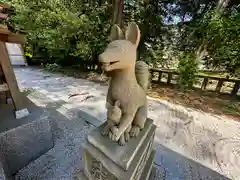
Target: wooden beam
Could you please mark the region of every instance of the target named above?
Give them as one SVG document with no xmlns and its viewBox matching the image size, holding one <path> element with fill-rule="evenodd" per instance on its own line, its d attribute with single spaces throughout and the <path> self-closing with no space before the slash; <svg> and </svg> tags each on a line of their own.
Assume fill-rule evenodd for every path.
<svg viewBox="0 0 240 180">
<path fill-rule="evenodd" d="M 0 28 L 0 37 L 2 34 L 7 35 L 11 33 L 7 28 Z"/>
<path fill-rule="evenodd" d="M 9 9 L 11 6 L 7 4 L 0 3 L 0 7 L 4 9 Z"/>
<path fill-rule="evenodd" d="M 9 91 L 8 85 L 5 83 L 4 84 L 0 84 L 0 92 L 4 92 Z"/>
<path fill-rule="evenodd" d="M 25 109 L 25 108 L 21 93 L 20 92 L 17 82 L 12 66 L 11 62 L 10 61 L 8 53 L 6 46 L 4 42 L 0 42 L 0 55 L 1 53 L 0 61 L 2 68 L 3 71 L 5 76 L 6 81 L 8 85 L 11 96 L 15 107 L 16 111 L 20 110 Z"/>
<path fill-rule="evenodd" d="M 0 29 L 8 29 L 7 25 L 1 24 L 0 25 Z"/>
<path fill-rule="evenodd" d="M 25 44 L 26 40 L 24 35 L 12 33 L 9 30 L 5 29 L 5 30 L 0 28 L 0 41 L 11 43 L 21 44 Z"/>
<path fill-rule="evenodd" d="M 24 35 L 12 33 L 8 35 L 8 39 L 7 42 L 10 43 L 25 44 L 26 40 Z"/>
</svg>

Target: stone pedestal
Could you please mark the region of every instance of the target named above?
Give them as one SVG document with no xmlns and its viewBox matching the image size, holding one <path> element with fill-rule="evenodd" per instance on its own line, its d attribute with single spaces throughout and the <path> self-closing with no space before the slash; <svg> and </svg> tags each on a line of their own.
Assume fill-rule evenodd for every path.
<svg viewBox="0 0 240 180">
<path fill-rule="evenodd" d="M 85 178 L 91 180 L 148 180 L 151 173 L 152 165 L 155 157 L 155 153 L 152 149 L 152 146 L 155 133 L 156 126 L 154 125 L 152 120 L 148 119 L 146 122 L 145 127 L 136 138 L 131 138 L 128 143 L 124 146 L 120 146 L 116 143 L 101 135 L 101 133 L 105 124 L 102 125 L 94 130 L 88 135 L 87 140 L 83 147 L 84 151 L 84 173 L 77 175 L 79 180 Z"/>
</svg>

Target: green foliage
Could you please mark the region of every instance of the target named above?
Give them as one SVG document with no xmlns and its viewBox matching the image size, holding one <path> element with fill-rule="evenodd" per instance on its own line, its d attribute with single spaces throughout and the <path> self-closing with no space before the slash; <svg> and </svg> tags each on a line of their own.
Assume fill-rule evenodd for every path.
<svg viewBox="0 0 240 180">
<path fill-rule="evenodd" d="M 4 0 L 13 6 L 11 18 L 8 24 L 16 31 L 26 32 L 27 40 L 26 48 L 29 56 L 31 54 L 33 58 L 40 63 L 55 63 L 63 65 L 71 65 L 85 63 L 91 64 L 106 44 L 110 23 L 109 5 L 108 4 L 91 1 L 92 2 L 76 1 L 72 0 L 68 1 L 64 0 Z"/>
<path fill-rule="evenodd" d="M 197 52 L 198 51 L 202 52 L 206 51 L 203 57 L 205 66 L 212 69 L 216 68 L 220 69 L 224 69 L 233 74 L 236 73 L 237 68 L 240 66 L 240 19 L 240 8 L 239 3 L 232 1 L 228 1 L 229 4 L 225 7 L 219 7 L 217 3 L 213 3 L 204 7 L 201 15 L 196 15 L 197 18 L 192 20 L 187 23 L 183 23 L 184 25 L 180 26 L 181 32 L 179 38 L 179 42 L 177 47 L 182 51 L 188 52 L 189 50 Z"/>
<path fill-rule="evenodd" d="M 160 6 L 157 1 L 147 1 L 141 0 L 139 1 L 126 1 L 125 4 L 125 9 L 124 13 L 125 15 L 125 19 L 124 19 L 126 23 L 133 20 L 137 22 L 141 31 L 141 39 L 138 50 L 139 50 L 139 58 L 144 61 L 153 66 L 156 66 L 158 61 L 160 61 L 163 55 L 163 50 L 164 46 L 162 36 L 168 34 L 168 32 L 163 30 L 163 6 Z"/>
<path fill-rule="evenodd" d="M 240 103 L 238 102 L 234 103 L 232 102 L 231 104 L 223 107 L 223 112 L 229 114 L 237 116 L 240 116 Z"/>
<path fill-rule="evenodd" d="M 191 89 L 196 81 L 196 75 L 198 72 L 198 65 L 196 61 L 196 56 L 193 54 L 195 53 L 184 53 L 184 54 L 180 56 L 178 67 L 178 71 L 180 75 L 179 76 L 179 86 L 184 89 L 187 88 Z"/>
<path fill-rule="evenodd" d="M 216 67 L 226 69 L 230 72 L 234 73 L 240 65 L 240 23 L 240 7 L 237 1 L 228 1 L 225 11 L 216 12 L 220 0 L 202 1 L 189 0 L 187 4 L 184 0 L 161 1 L 131 0 L 124 0 L 123 28 L 126 28 L 128 22 L 133 21 L 137 22 L 141 31 L 141 40 L 139 46 L 139 58 L 145 61 L 150 65 L 156 67 L 168 67 L 175 62 L 177 55 L 181 52 L 187 53 L 190 52 L 206 51 L 205 64 L 210 67 Z M 27 37 L 27 41 L 25 49 L 27 58 L 39 64 L 58 64 L 64 66 L 72 65 L 76 67 L 97 65 L 98 56 L 106 46 L 111 24 L 113 13 L 112 1 L 106 0 L 98 0 L 94 1 L 86 0 L 2 0 L 12 5 L 10 21 L 6 22 L 12 30 L 26 33 Z"/>
<path fill-rule="evenodd" d="M 57 65 L 59 64 L 54 63 L 52 64 L 48 64 L 42 65 L 44 69 L 45 70 L 51 72 L 59 72 L 61 70 L 61 66 Z"/>
<path fill-rule="evenodd" d="M 238 13 L 233 13 L 232 15 L 222 14 L 217 14 L 213 15 L 213 16 L 210 22 L 209 22 L 205 31 L 203 31 L 205 36 L 204 39 L 207 43 L 208 56 L 212 57 L 207 59 L 207 63 L 213 66 L 218 67 L 222 67 L 226 68 L 229 72 L 234 73 L 236 69 L 240 66 L 240 14 Z"/>
<path fill-rule="evenodd" d="M 31 93 L 35 92 L 35 89 L 31 88 L 28 88 L 24 89 L 21 91 L 27 95 L 31 94 Z"/>
</svg>

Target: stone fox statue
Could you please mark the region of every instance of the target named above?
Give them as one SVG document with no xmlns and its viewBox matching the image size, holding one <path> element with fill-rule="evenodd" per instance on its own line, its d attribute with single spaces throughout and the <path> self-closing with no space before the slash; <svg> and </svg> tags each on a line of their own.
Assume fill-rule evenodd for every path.
<svg viewBox="0 0 240 180">
<path fill-rule="evenodd" d="M 111 131 L 109 131 L 109 138 L 115 141 L 118 141 L 128 128 L 131 127 L 130 134 L 131 138 L 137 136 L 141 129 L 143 129 L 147 118 L 147 103 L 146 92 L 148 84 L 148 77 L 149 77 L 147 64 L 141 61 L 136 62 L 137 56 L 137 49 L 140 39 L 140 31 L 136 23 L 130 23 L 126 31 L 125 39 L 123 38 L 123 34 L 120 28 L 116 24 L 112 28 L 110 37 L 111 43 L 107 47 L 103 53 L 99 56 L 99 60 L 102 65 L 102 69 L 107 72 L 110 77 L 110 82 L 107 95 L 107 103 L 113 106 L 116 101 L 119 101 L 121 112 L 121 116 L 118 126 L 111 126 Z"/>
</svg>

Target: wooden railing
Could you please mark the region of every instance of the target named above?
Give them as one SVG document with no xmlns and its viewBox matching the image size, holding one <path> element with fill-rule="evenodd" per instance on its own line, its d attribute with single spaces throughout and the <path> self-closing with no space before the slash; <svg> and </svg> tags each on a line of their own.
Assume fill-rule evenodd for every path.
<svg viewBox="0 0 240 180">
<path fill-rule="evenodd" d="M 223 77 L 219 77 L 207 75 L 203 75 L 199 74 L 197 76 L 198 79 L 203 79 L 202 83 L 201 84 L 201 89 L 204 90 L 205 90 L 210 80 L 216 80 L 217 82 L 216 89 L 215 87 L 215 92 L 220 93 L 222 88 L 224 84 L 224 82 L 229 82 L 234 84 L 230 94 L 236 96 L 240 87 L 240 79 L 236 79 Z M 166 84 L 172 84 L 173 76 L 174 75 L 179 76 L 179 73 L 173 70 L 165 70 L 152 68 L 150 69 L 152 80 L 153 82 L 162 83 L 163 83 L 162 78 L 163 74 L 166 74 L 167 76 L 166 80 L 167 78 Z M 155 80 L 156 78 L 156 73 L 157 75 L 157 80 Z"/>
</svg>

